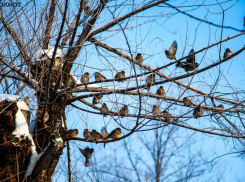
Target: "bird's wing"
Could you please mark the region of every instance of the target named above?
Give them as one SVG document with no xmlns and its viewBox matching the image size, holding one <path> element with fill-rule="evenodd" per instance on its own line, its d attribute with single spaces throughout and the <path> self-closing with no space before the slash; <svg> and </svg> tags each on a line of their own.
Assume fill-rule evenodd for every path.
<svg viewBox="0 0 245 182">
<path fill-rule="evenodd" d="M 175 40 L 172 44 L 169 50 L 171 54 L 175 55 L 177 51 L 177 41 Z"/>
<path fill-rule="evenodd" d="M 101 74 L 101 77 L 105 79 L 107 78 L 105 76 Z"/>
<path fill-rule="evenodd" d="M 84 157 L 86 157 L 86 152 L 82 149 L 78 147 L 78 148 Z"/>
<path fill-rule="evenodd" d="M 194 51 L 194 49 L 191 49 L 191 50 L 188 55 L 189 56 L 191 57 L 189 57 L 185 60 L 190 63 L 195 63 L 195 55 L 193 55 Z M 190 56 L 191 54 L 192 56 Z"/>
</svg>

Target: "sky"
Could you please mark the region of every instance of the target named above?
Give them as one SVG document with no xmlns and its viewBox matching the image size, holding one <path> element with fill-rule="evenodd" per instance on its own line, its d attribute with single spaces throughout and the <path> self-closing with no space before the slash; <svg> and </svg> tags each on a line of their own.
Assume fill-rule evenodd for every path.
<svg viewBox="0 0 245 182">
<path fill-rule="evenodd" d="M 144 64 L 149 65 L 154 68 L 164 65 L 170 62 L 164 54 L 164 50 L 169 48 L 175 39 L 178 43 L 177 59 L 187 55 L 192 48 L 197 51 L 220 40 L 221 38 L 221 29 L 211 25 L 201 22 L 179 13 L 163 4 L 161 7 L 155 7 L 150 9 L 131 18 L 130 21 L 124 21 L 121 26 L 123 27 L 127 24 L 129 28 L 125 32 L 127 38 L 126 40 L 122 32 L 117 32 L 120 28 L 118 25 L 106 32 L 95 36 L 97 39 L 109 45 L 118 49 L 129 56 L 131 52 L 134 57 L 138 53 L 142 53 L 144 60 Z M 244 60 L 245 54 L 244 52 L 231 60 L 202 74 L 180 80 L 186 84 L 193 78 L 192 85 L 206 92 L 210 92 L 218 94 L 218 92 L 231 92 L 227 82 L 231 83 L 235 91 L 244 90 Z M 94 80 L 92 73 L 99 71 L 108 78 L 114 77 L 117 71 L 126 71 L 126 76 L 134 74 L 132 67 L 127 61 L 98 47 L 99 53 L 90 43 L 86 43 L 73 69 L 74 74 L 80 79 L 81 74 L 88 71 L 91 75 L 91 81 Z M 79 111 L 68 106 L 67 118 L 69 126 L 68 128 L 79 128 L 79 137 L 82 137 L 83 129 L 88 127 L 90 130 L 95 129 L 99 131 L 102 126 L 107 125 L 108 132 L 119 126 L 108 116 L 104 118 L 101 116 Z M 221 137 L 217 137 L 201 134 L 197 134 L 197 139 L 203 141 L 197 145 L 203 146 L 203 152 L 212 158 L 234 151 L 232 140 L 225 140 Z M 226 168 L 224 181 L 245 181 L 245 177 L 244 173 L 245 169 L 244 160 L 233 154 L 216 159 Z M 224 10 L 234 4 L 234 6 L 226 11 L 224 15 L 224 26 L 230 26 L 239 29 L 244 29 L 245 5 L 245 0 L 241 1 L 231 1 L 221 4 Z M 221 26 L 223 16 L 221 7 L 217 6 L 193 7 L 180 8 L 184 11 L 201 19 L 205 19 Z M 111 152 L 122 145 L 122 141 L 112 144 L 108 144 L 107 149 L 102 149 L 101 145 L 90 144 L 79 142 L 75 142 L 71 151 L 73 155 L 72 164 L 80 170 L 90 170 L 83 167 L 83 159 L 75 146 L 84 147 L 88 145 L 95 148 L 96 152 L 101 150 L 105 153 Z M 136 113 L 138 104 L 136 101 L 137 97 L 127 97 L 118 94 L 111 96 L 104 96 L 102 100 L 108 104 L 109 108 L 117 111 L 122 106 L 111 102 L 119 101 L 120 103 L 130 105 L 130 112 Z M 218 60 L 219 56 L 219 45 L 214 47 L 197 55 L 196 60 L 200 64 L 199 68 L 202 68 Z M 245 34 L 241 37 L 222 43 L 221 50 L 221 58 L 226 48 L 230 48 L 234 53 L 244 46 Z M 166 91 L 166 95 L 178 97 L 181 89 L 171 83 L 165 83 L 164 87 Z M 217 1 L 191 1 L 167 1 L 172 5 L 181 5 L 186 6 L 196 4 L 212 4 Z M 135 85 L 135 80 L 131 80 L 123 83 L 102 83 L 101 86 L 105 86 L 111 88 L 122 88 Z M 184 74 L 184 70 L 176 69 L 174 65 L 160 71 L 167 75 L 174 76 Z M 57 167 L 58 171 L 54 179 L 58 178 L 61 171 L 66 172 L 66 152 L 65 152 Z M 99 20 L 95 29 L 112 20 L 109 11 L 105 11 Z M 145 98 L 143 101 L 144 105 L 143 113 L 147 113 L 151 110 L 151 106 L 158 102 L 154 99 Z M 240 33 L 231 29 L 223 29 L 222 39 L 230 37 Z M 206 122 L 212 122 L 210 118 L 206 118 L 198 121 L 191 119 L 186 122 L 191 123 L 195 122 L 200 125 L 205 125 Z M 172 106 L 169 110 L 176 115 L 180 112 L 186 112 L 186 109 L 182 109 L 178 106 Z M 124 118 L 118 121 L 128 127 L 132 126 L 133 121 Z M 165 108 L 171 104 L 162 101 L 161 107 Z M 91 109 L 76 101 L 75 104 L 86 109 Z M 219 77 L 218 86 L 214 87 L 215 80 Z M 214 175 L 218 169 L 213 169 L 209 175 Z M 158 87 L 153 87 L 150 92 L 155 93 Z M 140 83 L 144 83 L 146 77 L 141 77 Z M 123 9 L 119 17 L 129 10 Z M 201 101 L 202 98 L 196 96 L 195 101 Z M 137 67 L 137 73 L 145 71 Z M 93 98 L 84 99 L 91 103 Z M 185 94 L 193 95 L 192 91 Z M 79 96 L 87 93 L 78 93 Z M 162 79 L 157 76 L 157 81 Z M 239 99 L 244 99 L 242 94 Z M 124 129 L 123 134 L 128 133 Z M 185 132 L 191 134 L 191 130 Z M 128 43 L 130 46 L 130 51 L 128 48 Z M 114 7 L 110 7 L 112 11 Z M 220 168 L 217 164 L 216 168 Z"/>
</svg>

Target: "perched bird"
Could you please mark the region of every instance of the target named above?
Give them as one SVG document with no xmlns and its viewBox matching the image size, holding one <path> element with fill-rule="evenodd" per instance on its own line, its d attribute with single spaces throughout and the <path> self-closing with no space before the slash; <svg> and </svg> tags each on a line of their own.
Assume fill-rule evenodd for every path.
<svg viewBox="0 0 245 182">
<path fill-rule="evenodd" d="M 198 63 L 193 63 L 195 64 L 184 62 L 178 62 L 176 65 L 176 67 L 179 67 L 183 68 L 186 72 L 190 71 L 194 71 L 199 65 Z"/>
<path fill-rule="evenodd" d="M 227 48 L 224 54 L 224 59 L 228 57 L 234 53 L 228 48 Z"/>
<path fill-rule="evenodd" d="M 78 134 L 78 130 L 76 129 L 73 129 L 65 131 L 65 133 L 66 137 L 72 138 L 70 137 L 76 137 Z"/>
<path fill-rule="evenodd" d="M 138 63 L 142 63 L 143 62 L 143 58 L 141 54 L 142 53 L 138 53 L 135 59 L 137 60 L 134 62 Z"/>
<path fill-rule="evenodd" d="M 68 86 L 71 86 L 76 84 L 75 79 L 74 80 L 73 76 L 70 75 L 69 78 L 68 82 Z"/>
<path fill-rule="evenodd" d="M 91 139 L 91 134 L 89 130 L 88 129 L 84 129 L 83 135 L 86 141 L 87 140 L 91 140 L 92 138 Z"/>
<path fill-rule="evenodd" d="M 100 82 L 101 81 L 107 80 L 105 79 L 107 78 L 98 72 L 96 72 L 94 73 L 95 77 L 95 80 Z"/>
<path fill-rule="evenodd" d="M 102 99 L 103 95 L 97 95 L 99 96 L 94 96 L 93 101 L 93 105 L 97 104 L 101 102 L 101 97 Z"/>
<path fill-rule="evenodd" d="M 195 62 L 195 55 L 192 53 L 194 53 L 194 49 L 191 49 L 191 50 L 188 55 L 189 57 L 186 58 L 186 62 L 189 63 L 190 63 L 194 64 Z"/>
<path fill-rule="evenodd" d="M 203 116 L 203 112 L 200 106 L 199 106 L 195 108 L 193 114 L 193 115 L 195 119 L 199 117 Z"/>
<path fill-rule="evenodd" d="M 106 137 L 108 137 L 108 133 L 106 127 L 102 127 L 101 130 L 101 134 L 105 140 Z M 105 147 L 107 143 L 108 142 L 104 143 L 104 149 Z"/>
<path fill-rule="evenodd" d="M 163 96 L 165 93 L 165 91 L 163 87 L 164 86 L 160 86 L 160 89 L 159 87 L 156 93 L 156 95 L 158 95 Z"/>
<path fill-rule="evenodd" d="M 94 149 L 92 148 L 87 147 L 84 149 L 79 148 L 80 151 L 85 158 L 85 164 L 84 162 L 85 167 L 87 167 L 91 166 L 89 162 L 89 158 L 90 160 L 94 151 Z"/>
<path fill-rule="evenodd" d="M 91 135 L 92 140 L 96 142 L 104 139 L 102 135 L 98 132 L 96 130 L 92 130 Z"/>
<path fill-rule="evenodd" d="M 120 71 L 122 72 L 118 72 L 115 77 L 115 79 L 120 78 L 125 78 L 125 71 Z M 124 80 L 118 80 L 118 82 L 124 82 Z"/>
<path fill-rule="evenodd" d="M 224 109 L 224 106 L 221 104 L 219 105 L 215 108 Z M 215 113 L 215 111 L 212 112 Z M 216 110 L 216 112 L 217 112 L 217 111 Z"/>
<path fill-rule="evenodd" d="M 183 100 L 184 105 L 189 107 L 193 105 L 193 103 L 191 102 L 192 101 L 187 98 L 189 97 L 184 97 Z"/>
<path fill-rule="evenodd" d="M 92 12 L 90 7 L 88 6 L 87 5 L 84 9 L 84 13 L 85 12 L 87 16 L 91 14 L 91 12 Z"/>
<path fill-rule="evenodd" d="M 153 107 L 152 111 L 153 115 L 157 117 L 159 120 L 161 117 L 161 111 L 159 107 L 155 105 L 153 105 Z"/>
<path fill-rule="evenodd" d="M 174 119 L 172 115 L 170 115 L 172 114 L 166 111 L 164 111 L 163 114 L 163 116 L 166 122 L 171 123 L 173 120 Z"/>
<path fill-rule="evenodd" d="M 120 110 L 120 115 L 123 116 L 128 116 L 128 112 L 129 112 L 127 105 L 124 105 Z"/>
<path fill-rule="evenodd" d="M 217 106 L 217 108 L 224 109 L 224 106 L 221 104 Z"/>
<path fill-rule="evenodd" d="M 87 72 L 85 74 L 84 72 L 84 76 L 83 74 L 81 78 L 81 83 L 88 83 L 89 81 L 89 73 Z"/>
<path fill-rule="evenodd" d="M 120 138 L 122 135 L 121 128 L 117 128 L 113 130 L 105 139 L 112 139 L 112 140 Z"/>
<path fill-rule="evenodd" d="M 106 127 L 102 127 L 101 130 L 101 135 L 104 137 L 102 138 L 106 138 L 108 135 L 108 133 Z"/>
<path fill-rule="evenodd" d="M 176 57 L 175 57 L 177 50 L 177 41 L 174 41 L 169 49 L 170 50 L 165 50 L 165 53 L 168 59 L 169 58 L 170 60 L 175 59 L 176 61 Z"/>
<path fill-rule="evenodd" d="M 30 102 L 30 98 L 29 97 L 25 97 L 24 100 L 26 103 L 29 108 Z"/>
<path fill-rule="evenodd" d="M 146 83 L 147 85 L 146 89 L 149 90 L 150 90 L 151 85 L 155 83 L 155 74 L 153 74 L 149 75 L 146 79 Z"/>
<path fill-rule="evenodd" d="M 109 112 L 109 110 L 106 104 L 107 103 L 103 103 L 102 105 L 101 112 L 102 113 L 105 118 L 106 116 Z"/>
</svg>

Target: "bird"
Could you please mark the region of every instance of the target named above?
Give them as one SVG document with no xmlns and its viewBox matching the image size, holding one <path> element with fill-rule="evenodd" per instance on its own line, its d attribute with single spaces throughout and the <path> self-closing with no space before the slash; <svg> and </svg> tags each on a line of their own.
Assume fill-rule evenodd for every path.
<svg viewBox="0 0 245 182">
<path fill-rule="evenodd" d="M 142 53 L 138 53 L 135 59 L 136 59 L 135 63 L 142 63 L 143 62 L 143 58 L 141 54 Z"/>
<path fill-rule="evenodd" d="M 199 117 L 203 116 L 203 112 L 200 106 L 199 106 L 195 108 L 193 114 L 194 118 L 197 119 Z"/>
<path fill-rule="evenodd" d="M 191 102 L 192 101 L 187 98 L 189 97 L 184 97 L 183 100 L 184 105 L 189 107 L 193 105 L 193 103 Z"/>
<path fill-rule="evenodd" d="M 94 151 L 94 149 L 92 148 L 87 147 L 83 149 L 82 149 L 78 147 L 80 151 L 85 158 L 85 161 L 84 166 L 87 167 L 91 166 L 89 162 L 89 158 L 90 160 Z"/>
<path fill-rule="evenodd" d="M 68 84 L 70 86 L 76 85 L 75 78 L 74 80 L 73 76 L 70 75 L 69 77 Z"/>
<path fill-rule="evenodd" d="M 224 106 L 221 104 L 219 105 L 215 108 L 224 109 Z M 211 111 L 214 113 L 215 113 L 215 111 Z M 216 112 L 217 112 L 217 111 L 216 110 Z"/>
<path fill-rule="evenodd" d="M 224 109 L 224 106 L 221 104 L 217 106 L 217 108 Z"/>
<path fill-rule="evenodd" d="M 153 105 L 152 114 L 158 118 L 159 120 L 161 117 L 161 111 L 159 107 L 155 105 Z"/>
<path fill-rule="evenodd" d="M 102 99 L 103 95 L 97 95 L 99 96 L 94 96 L 93 101 L 93 105 L 97 104 L 101 102 L 101 97 Z"/>
<path fill-rule="evenodd" d="M 149 90 L 150 90 L 151 85 L 155 83 L 155 74 L 153 74 L 149 75 L 146 79 L 146 85 L 147 83 L 146 89 Z"/>
<path fill-rule="evenodd" d="M 125 105 L 120 109 L 120 115 L 123 116 L 128 116 L 128 111 L 129 113 L 128 107 L 129 106 Z"/>
<path fill-rule="evenodd" d="M 163 87 L 164 86 L 160 86 L 160 89 L 159 87 L 156 93 L 156 95 L 158 95 L 163 96 L 165 93 L 165 91 Z"/>
<path fill-rule="evenodd" d="M 106 138 L 108 135 L 108 133 L 106 127 L 105 126 L 101 128 L 101 135 L 104 137 L 102 138 Z"/>
<path fill-rule="evenodd" d="M 120 138 L 122 135 L 121 128 L 117 128 L 112 131 L 111 132 L 105 139 L 110 139 L 114 140 Z"/>
<path fill-rule="evenodd" d="M 190 63 L 194 64 L 195 62 L 195 54 L 192 53 L 194 53 L 194 49 L 191 49 L 191 50 L 188 55 L 189 57 L 186 58 L 186 62 L 189 63 Z"/>
<path fill-rule="evenodd" d="M 165 53 L 168 59 L 169 58 L 170 60 L 175 59 L 176 61 L 176 57 L 175 57 L 177 50 L 177 41 L 175 40 L 172 44 L 170 48 L 168 49 L 170 50 L 165 50 Z"/>
<path fill-rule="evenodd" d="M 106 104 L 107 103 L 103 103 L 102 105 L 101 112 L 102 113 L 105 118 L 106 116 L 109 112 L 109 110 Z"/>
<path fill-rule="evenodd" d="M 102 135 L 98 132 L 96 130 L 92 130 L 91 135 L 92 140 L 96 142 L 104 139 Z"/>
<path fill-rule="evenodd" d="M 65 133 L 66 137 L 72 138 L 70 137 L 76 137 L 78 134 L 78 130 L 76 129 L 73 129 L 65 131 Z"/>
<path fill-rule="evenodd" d="M 93 139 L 91 138 L 91 134 L 89 130 L 88 129 L 84 129 L 83 135 L 86 141 L 89 140 Z"/>
<path fill-rule="evenodd" d="M 163 116 L 166 122 L 171 123 L 172 122 L 174 118 L 173 118 L 172 114 L 167 111 L 164 111 L 163 114 Z"/>
<path fill-rule="evenodd" d="M 86 74 L 85 72 L 83 76 L 82 74 L 81 81 L 80 79 L 81 83 L 88 83 L 89 81 L 89 73 L 87 71 Z"/>
<path fill-rule="evenodd" d="M 95 77 L 95 80 L 99 82 L 102 81 L 106 80 L 106 77 L 99 73 L 100 72 L 96 72 L 94 73 Z"/>
<path fill-rule="evenodd" d="M 91 14 L 91 12 L 92 12 L 90 7 L 88 6 L 87 5 L 84 9 L 84 13 L 85 12 L 87 16 Z"/>
<path fill-rule="evenodd" d="M 228 57 L 234 53 L 228 48 L 227 47 L 223 57 L 224 59 Z"/>
<path fill-rule="evenodd" d="M 199 65 L 198 63 L 193 63 L 195 64 L 184 62 L 178 62 L 176 65 L 176 67 L 179 67 L 183 68 L 186 72 L 190 71 L 194 71 Z"/>
<path fill-rule="evenodd" d="M 122 72 L 118 72 L 115 77 L 115 79 L 121 78 L 125 78 L 125 71 L 120 71 Z M 118 82 L 124 82 L 124 80 L 118 80 Z"/>
</svg>

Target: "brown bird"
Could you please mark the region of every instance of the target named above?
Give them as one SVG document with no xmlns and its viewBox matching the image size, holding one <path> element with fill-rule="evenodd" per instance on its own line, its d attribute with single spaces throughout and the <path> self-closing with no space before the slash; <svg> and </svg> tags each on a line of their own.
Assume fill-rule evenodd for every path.
<svg viewBox="0 0 245 182">
<path fill-rule="evenodd" d="M 141 54 L 142 53 L 138 53 L 135 59 L 136 59 L 135 63 L 142 63 L 143 62 L 143 58 Z"/>
<path fill-rule="evenodd" d="M 165 90 L 164 90 L 163 86 L 160 86 L 160 89 L 159 87 L 156 93 L 156 95 L 158 95 L 163 96 L 165 94 Z M 158 99 L 159 99 L 159 98 L 158 97 Z"/>
<path fill-rule="evenodd" d="M 96 130 L 92 130 L 91 135 L 92 140 L 96 142 L 102 140 L 103 140 L 103 136 L 98 132 Z"/>
<path fill-rule="evenodd" d="M 153 105 L 152 114 L 159 119 L 161 118 L 161 111 L 159 107 L 155 105 Z"/>
<path fill-rule="evenodd" d="M 101 102 L 101 97 L 102 99 L 103 95 L 97 95 L 99 96 L 94 96 L 93 101 L 93 105 L 97 104 Z"/>
<path fill-rule="evenodd" d="M 164 111 L 163 114 L 163 116 L 166 122 L 171 123 L 174 119 L 172 115 L 170 115 L 172 114 L 166 111 Z"/>
<path fill-rule="evenodd" d="M 70 129 L 72 130 L 65 131 L 65 133 L 66 137 L 72 138 L 70 137 L 76 137 L 78 134 L 78 130 L 76 129 Z"/>
<path fill-rule="evenodd" d="M 178 62 L 176 65 L 176 67 L 180 67 L 184 69 L 186 72 L 190 71 L 194 71 L 199 65 L 198 63 L 193 63 L 195 64 L 191 63 L 183 62 Z"/>
<path fill-rule="evenodd" d="M 91 138 L 91 134 L 89 130 L 88 129 L 84 129 L 83 135 L 86 141 L 89 140 L 93 139 Z"/>
<path fill-rule="evenodd" d="M 68 82 L 68 86 L 71 86 L 76 84 L 75 79 L 74 80 L 73 76 L 70 75 L 69 78 Z"/>
<path fill-rule="evenodd" d="M 227 48 L 224 54 L 224 58 L 223 56 L 224 59 L 228 57 L 234 53 L 228 48 Z"/>
<path fill-rule="evenodd" d="M 103 103 L 102 105 L 101 112 L 102 113 L 105 118 L 106 116 L 109 112 L 109 110 L 106 104 L 107 103 Z"/>
<path fill-rule="evenodd" d="M 146 89 L 149 90 L 150 90 L 151 85 L 155 83 L 155 74 L 153 74 L 149 75 L 146 79 L 146 83 L 147 85 Z"/>
<path fill-rule="evenodd" d="M 92 12 L 90 7 L 88 6 L 87 5 L 84 9 L 84 13 L 85 12 L 88 17 L 91 13 Z"/>
<path fill-rule="evenodd" d="M 85 72 L 83 76 L 82 74 L 81 81 L 80 79 L 81 83 L 88 83 L 89 81 L 89 73 L 87 71 L 86 74 Z"/>
<path fill-rule="evenodd" d="M 120 115 L 123 116 L 128 116 L 128 111 L 129 113 L 128 107 L 129 106 L 125 105 L 120 109 Z M 123 117 L 122 116 L 122 118 L 123 118 Z"/>
<path fill-rule="evenodd" d="M 112 140 L 120 138 L 122 135 L 121 128 L 117 128 L 113 130 L 105 139 L 112 139 Z"/>
<path fill-rule="evenodd" d="M 224 106 L 221 104 L 217 106 L 217 108 L 222 109 L 224 109 Z M 215 112 L 214 110 L 213 113 L 216 113 L 218 111 Z"/>
<path fill-rule="evenodd" d="M 186 58 L 186 62 L 188 63 L 192 63 L 194 66 L 195 60 L 194 49 L 191 49 L 191 50 L 188 55 L 189 57 Z"/>
<path fill-rule="evenodd" d="M 91 166 L 89 162 L 89 158 L 90 160 L 94 151 L 94 149 L 92 148 L 87 147 L 84 149 L 79 148 L 80 151 L 85 158 L 85 161 L 84 166 L 87 167 Z"/>
<path fill-rule="evenodd" d="M 169 58 L 170 60 L 175 59 L 176 61 L 176 57 L 175 57 L 177 50 L 177 41 L 174 41 L 169 49 L 170 50 L 165 50 L 165 53 L 168 59 Z"/>
<path fill-rule="evenodd" d="M 121 78 L 125 78 L 125 71 L 120 71 L 122 72 L 118 72 L 115 77 L 115 79 Z M 124 80 L 118 80 L 118 82 L 124 82 Z"/>
<path fill-rule="evenodd" d="M 184 97 L 183 100 L 184 105 L 188 107 L 192 106 L 194 104 L 191 102 L 192 101 L 187 98 L 189 97 Z"/>
<path fill-rule="evenodd" d="M 106 80 L 106 77 L 99 73 L 100 72 L 96 72 L 94 73 L 95 77 L 95 80 L 99 82 L 102 81 Z"/>
<path fill-rule="evenodd" d="M 199 106 L 195 108 L 193 114 L 193 115 L 195 119 L 199 117 L 202 117 L 203 116 L 203 112 L 200 106 Z"/>
</svg>

